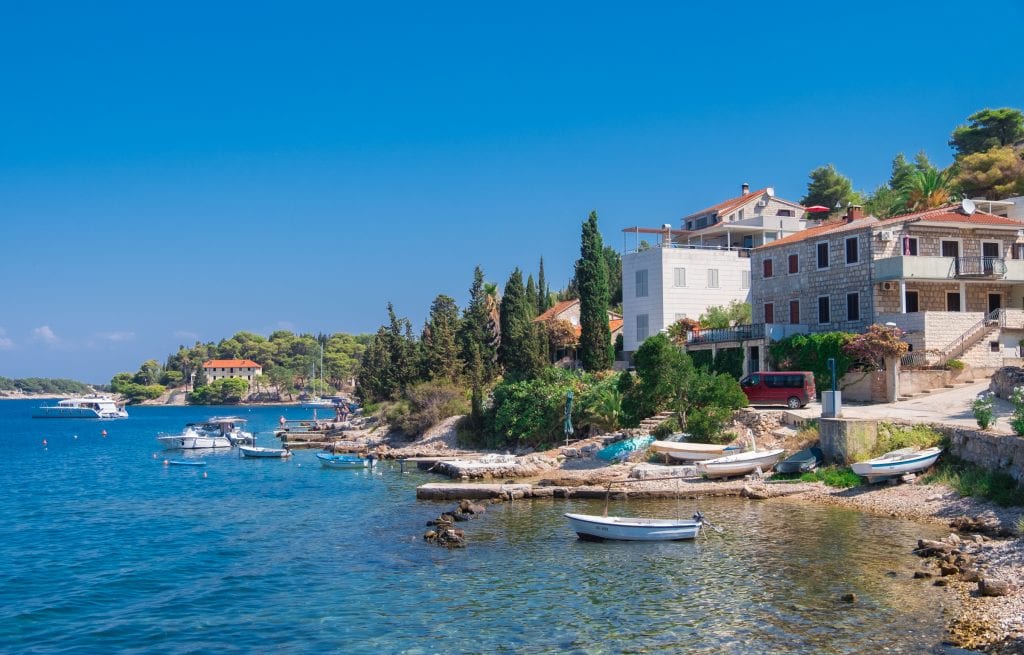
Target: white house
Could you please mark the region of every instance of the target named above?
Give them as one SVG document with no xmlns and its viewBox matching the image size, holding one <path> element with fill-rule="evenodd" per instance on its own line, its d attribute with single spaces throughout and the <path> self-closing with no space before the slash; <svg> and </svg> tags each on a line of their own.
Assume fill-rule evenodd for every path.
<svg viewBox="0 0 1024 655">
<path fill-rule="evenodd" d="M 806 226 L 805 209 L 797 203 L 777 198 L 770 187 L 753 192 L 744 183 L 741 195 L 684 217 L 681 222 L 684 229 L 673 229 L 668 223 L 660 228 L 631 227 L 623 230 L 626 236 L 634 235 L 634 246 L 624 251 L 622 260 L 623 288 L 623 349 L 629 356 L 647 338 L 683 318 L 697 319 L 712 305 L 728 305 L 731 301 L 750 302 L 751 276 L 750 249 L 802 230 Z M 649 235 L 650 243 L 641 239 L 640 234 Z"/>
<path fill-rule="evenodd" d="M 203 363 L 203 370 L 210 384 L 218 379 L 231 378 L 238 378 L 246 380 L 251 387 L 256 376 L 262 375 L 263 371 L 262 366 L 253 361 L 246 359 L 231 359 L 227 360 L 209 360 Z"/>
</svg>

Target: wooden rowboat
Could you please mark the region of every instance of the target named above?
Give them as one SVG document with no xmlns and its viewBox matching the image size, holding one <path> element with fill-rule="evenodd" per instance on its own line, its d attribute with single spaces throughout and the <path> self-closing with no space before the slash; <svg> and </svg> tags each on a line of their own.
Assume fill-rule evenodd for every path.
<svg viewBox="0 0 1024 655">
<path fill-rule="evenodd" d="M 922 471 L 933 465 L 941 453 L 943 448 L 935 447 L 920 450 L 909 448 L 901 449 L 887 453 L 879 457 L 853 464 L 851 468 L 858 475 L 865 477 L 870 481 Z"/>
<path fill-rule="evenodd" d="M 317 453 L 316 456 L 323 467 L 335 469 L 344 469 L 363 468 L 369 465 L 370 460 L 353 455 L 335 454 Z"/>
<path fill-rule="evenodd" d="M 733 446 L 686 442 L 662 441 L 654 441 L 651 446 L 654 451 L 667 455 L 673 459 L 687 461 L 699 461 L 721 457 L 731 451 L 737 449 Z"/>
<path fill-rule="evenodd" d="M 568 518 L 573 529 L 582 540 L 660 541 L 687 540 L 697 537 L 703 522 L 703 517 L 698 511 L 693 519 L 681 520 L 590 515 L 567 513 L 563 516 Z"/>
<path fill-rule="evenodd" d="M 759 468 L 763 471 L 771 469 L 784 453 L 784 449 L 765 451 L 751 451 L 729 456 L 704 461 L 699 464 L 699 470 L 705 475 L 710 478 L 738 476 L 753 472 Z"/>
</svg>

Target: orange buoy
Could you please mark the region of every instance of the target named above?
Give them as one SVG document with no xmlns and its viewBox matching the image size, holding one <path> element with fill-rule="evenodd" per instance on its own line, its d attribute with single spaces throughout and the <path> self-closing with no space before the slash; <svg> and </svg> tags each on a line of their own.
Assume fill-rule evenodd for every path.
<svg viewBox="0 0 1024 655">
<path fill-rule="evenodd" d="M 107 435 L 107 431 L 103 429 L 101 433 L 103 437 L 106 437 Z"/>
<path fill-rule="evenodd" d="M 163 464 L 164 466 L 168 466 L 169 465 L 169 461 L 165 459 L 164 461 L 163 459 Z"/>
</svg>

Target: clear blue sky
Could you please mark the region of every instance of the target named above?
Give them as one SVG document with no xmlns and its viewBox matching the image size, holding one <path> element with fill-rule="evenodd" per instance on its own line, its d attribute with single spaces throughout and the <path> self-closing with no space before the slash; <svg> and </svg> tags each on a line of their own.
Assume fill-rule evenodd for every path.
<svg viewBox="0 0 1024 655">
<path fill-rule="evenodd" d="M 345 6 L 340 3 L 66 3 L 4 3 L 0 18 L 0 376 L 66 376 L 100 383 L 150 357 L 162 360 L 180 344 L 225 338 L 237 331 L 372 332 L 385 318 L 388 299 L 419 328 L 434 295 L 445 292 L 464 305 L 474 264 L 501 284 L 516 264 L 532 271 L 543 254 L 553 288 L 567 283 L 578 249 L 579 225 L 596 208 L 607 243 L 622 247 L 621 227 L 636 224 L 656 226 L 736 194 L 744 180 L 797 201 L 812 168 L 830 161 L 864 190 L 885 182 L 894 153 L 926 150 L 938 164 L 949 163 L 948 133 L 968 115 L 984 106 L 1024 106 L 1024 56 L 1007 26 L 1024 25 L 1024 4 L 1010 0 L 986 3 L 981 15 L 964 2 L 754 3 L 427 3 Z"/>
</svg>

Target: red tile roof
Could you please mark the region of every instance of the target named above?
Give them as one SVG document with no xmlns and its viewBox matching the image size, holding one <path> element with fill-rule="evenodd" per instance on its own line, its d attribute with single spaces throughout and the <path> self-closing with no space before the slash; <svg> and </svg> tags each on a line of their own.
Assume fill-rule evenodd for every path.
<svg viewBox="0 0 1024 655">
<path fill-rule="evenodd" d="M 622 328 L 624 323 L 623 319 L 611 319 L 609 322 L 609 330 L 613 333 Z"/>
<path fill-rule="evenodd" d="M 227 359 L 225 360 L 210 360 L 203 363 L 203 368 L 261 368 L 261 365 L 248 359 Z"/>
<path fill-rule="evenodd" d="M 952 205 L 920 212 L 916 212 L 881 220 L 871 216 L 848 222 L 844 219 L 834 219 L 792 234 L 778 240 L 759 246 L 757 250 L 795 243 L 820 236 L 870 227 L 881 227 L 916 222 L 961 223 L 983 226 L 987 225 L 1020 228 L 1024 227 L 1021 222 L 980 211 L 967 215 L 959 211 L 959 205 Z"/>
<path fill-rule="evenodd" d="M 721 216 L 729 214 L 755 200 L 759 199 L 769 191 L 767 187 L 733 198 L 729 199 L 712 206 L 685 216 L 682 218 L 684 226 L 686 220 L 692 218 L 697 217 L 714 212 Z M 776 200 L 802 208 L 799 204 L 772 196 Z"/>
<path fill-rule="evenodd" d="M 533 320 L 536 322 L 545 322 L 556 317 L 571 307 L 575 304 L 579 303 L 579 299 L 573 299 L 571 300 L 561 301 L 538 316 Z"/>
</svg>

